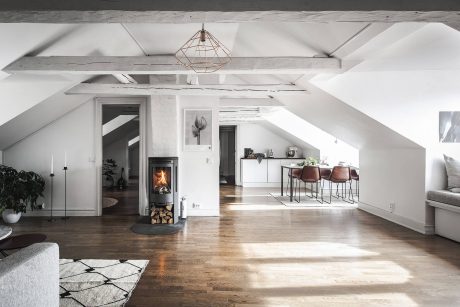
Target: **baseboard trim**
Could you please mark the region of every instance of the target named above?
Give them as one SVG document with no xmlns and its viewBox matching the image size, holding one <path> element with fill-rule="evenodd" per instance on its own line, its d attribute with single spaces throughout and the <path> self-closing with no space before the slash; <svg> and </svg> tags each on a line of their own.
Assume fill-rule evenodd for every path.
<svg viewBox="0 0 460 307">
<path fill-rule="evenodd" d="M 97 211 L 95 210 L 67 210 L 66 215 L 75 217 L 80 216 L 97 216 Z M 33 211 L 29 211 L 23 216 L 30 217 L 42 217 L 44 216 L 49 217 L 51 212 L 48 210 L 35 210 Z M 53 210 L 53 216 L 59 217 L 64 216 L 65 216 L 65 214 L 64 210 Z"/>
<path fill-rule="evenodd" d="M 434 226 L 430 225 L 427 225 L 390 212 L 374 206 L 365 203 L 359 202 L 358 205 L 358 209 L 365 211 L 369 213 L 377 216 L 389 221 L 423 234 L 434 234 Z"/>
<path fill-rule="evenodd" d="M 244 187 L 248 187 L 253 188 L 251 187 L 260 188 L 267 188 L 265 187 L 274 188 L 280 188 L 281 183 L 255 183 L 243 182 L 241 186 Z"/>
<path fill-rule="evenodd" d="M 434 235 L 436 234 L 435 230 L 435 226 L 433 225 L 425 225 L 425 234 L 428 235 Z"/>
<path fill-rule="evenodd" d="M 209 217 L 216 217 L 220 216 L 220 215 L 219 211 L 214 210 L 198 209 L 190 209 L 189 211 L 188 209 L 187 215 L 190 217 L 195 216 L 204 217 L 208 216 Z"/>
</svg>

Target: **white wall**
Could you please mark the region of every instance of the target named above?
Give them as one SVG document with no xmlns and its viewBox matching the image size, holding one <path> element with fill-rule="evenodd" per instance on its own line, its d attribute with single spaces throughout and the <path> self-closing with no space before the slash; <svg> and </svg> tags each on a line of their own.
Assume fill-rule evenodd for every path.
<svg viewBox="0 0 460 307">
<path fill-rule="evenodd" d="M 53 208 L 56 214 L 63 214 L 64 197 L 63 176 L 62 168 L 64 160 L 64 152 L 67 151 L 69 168 L 67 190 L 68 194 L 67 203 L 69 214 L 74 215 L 97 215 L 96 194 L 95 139 L 94 129 L 95 117 L 95 101 L 89 101 L 61 118 L 12 146 L 3 152 L 3 159 L 6 165 L 10 165 L 18 169 L 32 170 L 44 176 L 47 181 L 44 201 L 47 208 L 34 214 L 48 214 L 49 198 L 49 184 L 50 156 L 54 154 L 55 167 Z M 153 124 L 158 116 L 152 109 L 150 104 L 147 125 L 147 148 L 148 154 L 174 155 L 174 148 L 178 149 L 179 163 L 179 196 L 187 196 L 190 216 L 219 216 L 219 143 L 217 98 L 211 97 L 187 97 L 181 99 L 174 108 L 178 108 L 176 114 L 171 113 L 172 118 L 166 119 L 160 128 Z M 213 150 L 204 152 L 188 152 L 183 150 L 183 113 L 185 108 L 213 108 Z M 159 136 L 167 135 L 171 142 L 171 146 L 162 147 L 155 144 L 154 135 Z M 200 209 L 192 209 L 193 203 L 200 204 Z M 166 133 L 175 130 L 177 135 Z M 161 150 L 165 148 L 169 148 L 167 152 Z"/>
<path fill-rule="evenodd" d="M 281 108 L 277 110 L 263 115 L 265 119 L 272 124 L 277 126 L 286 132 L 293 135 L 320 150 L 319 154 L 315 156 L 332 165 L 336 165 L 340 162 L 344 162 L 355 166 L 359 166 L 358 150 L 354 147 L 341 140 L 335 136 L 328 133 L 307 121 L 301 117 L 302 112 L 297 116 L 297 112 L 293 112 L 289 110 Z M 301 109 L 304 112 L 310 113 L 314 112 L 309 108 L 305 108 L 305 104 Z M 321 126 L 326 126 L 327 119 L 321 123 Z M 329 109 L 329 115 L 331 113 Z"/>
<path fill-rule="evenodd" d="M 150 131 L 150 136 L 148 139 L 148 157 L 174 157 L 178 156 L 179 150 L 179 135 L 180 135 L 178 126 L 179 122 L 179 111 L 176 96 L 151 96 L 148 110 L 149 124 L 148 131 Z"/>
<path fill-rule="evenodd" d="M 425 232 L 425 213 L 423 204 L 425 199 L 425 149 L 402 149 L 390 148 L 388 149 L 364 149 L 360 151 L 360 206 L 366 210 L 421 232 Z M 390 202 L 395 204 L 394 210 L 390 210 Z"/>
<path fill-rule="evenodd" d="M 46 210 L 35 212 L 35 214 L 48 214 L 50 202 L 50 187 L 49 183 L 50 163 L 50 156 L 54 154 L 55 167 L 53 209 L 58 211 L 54 213 L 63 215 L 64 199 L 64 173 L 62 169 L 64 162 L 64 154 L 66 150 L 68 159 L 67 194 L 67 207 L 71 215 L 96 215 L 96 173 L 94 161 L 94 104 L 91 100 L 49 125 L 4 151 L 4 160 L 5 164 L 20 170 L 32 170 L 43 176 L 46 180 L 45 200 Z"/>
<path fill-rule="evenodd" d="M 241 163 L 240 159 L 244 156 L 244 148 L 252 148 L 255 153 L 267 153 L 268 149 L 273 149 L 274 157 L 281 158 L 285 158 L 287 149 L 289 146 L 296 145 L 286 139 L 276 134 L 262 125 L 255 123 L 246 123 L 237 125 L 236 163 L 236 172 L 235 177 L 237 185 L 241 185 Z M 304 155 L 302 147 L 298 147 L 299 150 L 297 154 L 298 157 L 303 157 Z"/>
<path fill-rule="evenodd" d="M 179 139 L 180 144 L 179 175 L 179 189 L 180 197 L 187 196 L 188 212 L 190 216 L 219 216 L 219 135 L 218 112 L 218 97 L 182 96 L 179 100 L 179 116 L 180 120 Z M 202 109 L 208 108 L 213 110 L 213 114 L 212 127 L 213 131 L 212 138 L 212 151 L 184 151 L 183 141 L 184 139 L 184 109 Z M 195 210 L 193 207 L 193 203 L 199 204 L 200 208 Z"/>
<path fill-rule="evenodd" d="M 414 174 L 424 170 L 423 181 L 417 180 L 417 187 L 407 191 L 407 185 L 395 185 L 391 193 L 386 196 L 385 203 L 391 202 L 394 194 L 405 193 L 409 198 L 399 205 L 400 209 L 399 213 L 407 219 L 415 219 L 419 222 L 431 220 L 429 216 L 425 216 L 425 195 L 427 190 L 445 188 L 445 170 L 442 153 L 460 157 L 460 145 L 439 143 L 438 135 L 439 127 L 439 111 L 460 111 L 460 77 L 458 64 L 460 45 L 460 33 L 442 24 L 430 24 L 372 55 L 365 56 L 366 60 L 349 71 L 329 79 L 314 78 L 312 82 L 323 90 L 343 101 L 350 106 L 380 122 L 394 131 L 412 141 L 425 151 L 423 160 L 418 156 L 413 160 L 402 150 L 397 150 L 403 146 L 386 146 L 395 150 L 391 156 L 379 155 L 382 160 L 372 159 L 375 166 L 368 163 L 360 168 L 362 172 L 366 172 L 366 166 L 371 171 L 377 169 L 390 158 L 394 161 L 404 161 L 405 174 Z M 369 193 L 366 201 L 378 207 L 381 200 L 372 190 L 364 191 L 368 187 L 365 182 L 361 193 Z M 381 177 L 382 183 L 395 180 L 389 173 L 387 177 Z M 366 147 L 362 148 L 361 159 L 366 159 Z M 376 139 L 380 141 L 386 139 L 377 134 Z M 394 30 L 405 25 L 393 25 Z"/>
<path fill-rule="evenodd" d="M 274 157 L 281 158 L 285 158 L 287 149 L 290 146 L 297 145 L 284 138 L 274 133 L 263 126 L 256 123 L 249 123 L 245 124 L 239 124 L 237 129 L 239 129 L 238 135 L 239 137 L 238 141 L 237 156 L 239 158 L 244 157 L 244 148 L 252 148 L 255 153 L 267 153 L 269 149 L 273 149 Z M 297 154 L 297 157 L 303 157 L 303 149 L 299 147 Z"/>
</svg>

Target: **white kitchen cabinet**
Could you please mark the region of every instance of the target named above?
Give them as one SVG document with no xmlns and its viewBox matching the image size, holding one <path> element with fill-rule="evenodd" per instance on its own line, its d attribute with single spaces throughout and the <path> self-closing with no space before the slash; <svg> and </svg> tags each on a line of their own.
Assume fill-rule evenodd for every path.
<svg viewBox="0 0 460 307">
<path fill-rule="evenodd" d="M 269 182 L 280 182 L 281 170 L 281 161 L 283 161 L 284 160 L 276 159 L 267 159 L 267 173 L 268 171 L 267 180 Z"/>
<path fill-rule="evenodd" d="M 241 159 L 241 182 L 242 186 L 247 187 L 279 187 L 281 180 L 281 165 L 286 165 L 295 164 L 304 160 L 302 159 L 273 159 L 265 159 L 259 164 L 257 160 L 247 159 Z M 286 169 L 284 172 L 284 182 L 287 182 L 288 178 L 287 171 Z"/>
<path fill-rule="evenodd" d="M 267 160 L 263 159 L 260 164 L 256 159 L 242 159 L 242 164 L 241 162 L 242 168 L 242 183 L 267 183 Z"/>
</svg>

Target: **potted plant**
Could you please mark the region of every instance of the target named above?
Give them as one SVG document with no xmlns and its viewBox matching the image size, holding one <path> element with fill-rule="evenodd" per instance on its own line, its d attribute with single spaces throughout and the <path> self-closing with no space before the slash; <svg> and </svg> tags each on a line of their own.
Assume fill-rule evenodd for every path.
<svg viewBox="0 0 460 307">
<path fill-rule="evenodd" d="M 39 175 L 33 172 L 17 171 L 11 167 L 0 165 L 0 209 L 2 212 L 2 217 L 6 223 L 16 223 L 20 218 L 22 213 L 26 213 L 27 206 L 30 206 L 32 210 L 36 208 L 36 204 L 38 197 L 43 196 L 43 192 L 45 187 L 45 180 Z"/>
<path fill-rule="evenodd" d="M 31 210 L 37 209 L 37 201 L 39 197 L 43 197 L 43 193 L 45 188 L 45 181 L 43 177 L 36 173 L 31 171 L 20 171 L 18 174 L 21 184 L 20 186 L 22 190 L 22 199 L 26 206 L 30 206 Z"/>
<path fill-rule="evenodd" d="M 106 159 L 104 162 L 103 167 L 103 171 L 102 173 L 105 178 L 105 180 L 109 182 L 110 186 L 110 188 L 113 188 L 114 184 L 114 180 L 113 176 L 116 174 L 115 171 L 118 166 L 117 165 L 115 160 L 111 159 Z"/>
<path fill-rule="evenodd" d="M 311 156 L 306 159 L 307 165 L 309 165 L 313 166 L 318 165 L 318 159 L 317 159 L 314 157 Z"/>
</svg>

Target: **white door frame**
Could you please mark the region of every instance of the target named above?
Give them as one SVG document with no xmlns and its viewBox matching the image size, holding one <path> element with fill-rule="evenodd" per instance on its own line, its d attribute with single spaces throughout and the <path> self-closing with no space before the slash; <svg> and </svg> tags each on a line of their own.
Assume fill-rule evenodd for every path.
<svg viewBox="0 0 460 307">
<path fill-rule="evenodd" d="M 103 154 L 102 114 L 102 109 L 103 105 L 123 105 L 130 104 L 139 105 L 139 179 L 139 215 L 145 215 L 148 204 L 147 187 L 147 164 L 146 139 L 146 127 L 147 97 L 97 97 L 95 100 L 95 154 L 96 178 L 96 192 L 97 215 L 102 216 L 102 176 Z"/>
</svg>

